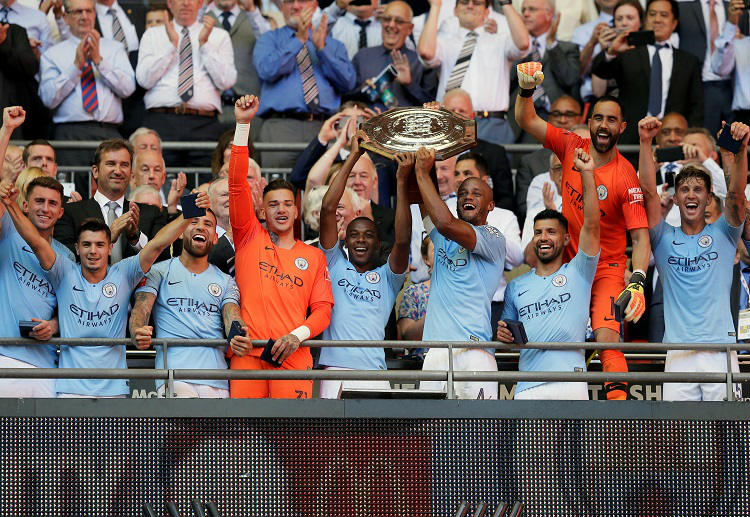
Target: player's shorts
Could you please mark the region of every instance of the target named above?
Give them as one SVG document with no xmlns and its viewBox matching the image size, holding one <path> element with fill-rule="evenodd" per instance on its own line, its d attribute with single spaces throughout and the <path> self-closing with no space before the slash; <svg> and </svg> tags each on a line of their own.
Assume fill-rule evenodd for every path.
<svg viewBox="0 0 750 517">
<path fill-rule="evenodd" d="M 172 398 L 229 398 L 229 390 L 212 386 L 181 381 L 173 381 Z M 158 388 L 157 393 L 159 398 L 166 398 L 166 383 Z"/>
<path fill-rule="evenodd" d="M 589 394 L 587 382 L 547 382 L 514 394 L 514 400 L 589 400 Z"/>
<path fill-rule="evenodd" d="M 477 348 L 457 349 L 453 351 L 453 371 L 497 371 L 497 363 L 494 356 L 486 350 Z M 454 382 L 454 392 L 457 399 L 498 399 L 498 382 Z M 423 370 L 440 370 L 445 371 L 449 370 L 448 357 L 449 350 L 445 348 L 431 348 L 426 355 L 423 364 Z M 420 381 L 420 390 L 446 390 L 447 381 Z"/>
<path fill-rule="evenodd" d="M 55 390 L 55 379 L 34 379 L 12 378 L 4 378 L 0 380 L 0 398 L 54 398 L 58 395 Z M 38 368 L 32 364 L 12 358 L 6 356 L 0 355 L 0 368 Z"/>
<path fill-rule="evenodd" d="M 370 390 L 376 390 L 381 392 L 390 390 L 391 386 L 389 381 L 360 381 L 348 380 L 344 381 L 340 380 L 322 380 L 320 383 L 320 399 L 336 399 L 340 398 L 343 389 Z M 350 370 L 349 368 L 335 367 L 325 367 L 325 370 Z"/>
<path fill-rule="evenodd" d="M 620 322 L 616 321 L 614 304 L 618 297 L 625 287 L 623 275 L 619 271 L 614 275 L 610 274 L 602 275 L 597 272 L 592 285 L 590 309 L 591 319 L 591 324 L 594 331 L 600 328 L 608 328 L 620 334 Z"/>
<path fill-rule="evenodd" d="M 230 380 L 230 398 L 252 398 L 307 399 L 312 397 L 313 380 Z M 303 347 L 296 351 L 284 361 L 281 367 L 276 367 L 262 360 L 257 356 L 231 357 L 231 369 L 268 370 L 311 370 L 313 363 L 309 348 Z"/>
<path fill-rule="evenodd" d="M 727 361 L 726 352 L 691 350 L 668 350 L 665 365 L 665 372 L 727 372 Z M 727 399 L 727 383 L 664 383 L 662 390 L 662 400 L 669 401 L 721 401 Z M 732 351 L 730 356 L 733 372 L 739 372 L 738 360 L 736 351 Z M 733 386 L 735 399 L 741 398 L 741 387 L 738 383 Z"/>
</svg>

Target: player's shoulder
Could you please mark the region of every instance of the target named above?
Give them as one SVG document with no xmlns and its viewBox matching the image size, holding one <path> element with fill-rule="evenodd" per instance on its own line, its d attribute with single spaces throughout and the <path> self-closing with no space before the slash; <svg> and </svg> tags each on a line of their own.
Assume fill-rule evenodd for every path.
<svg viewBox="0 0 750 517">
<path fill-rule="evenodd" d="M 307 263 L 320 264 L 327 264 L 324 252 L 317 246 L 307 244 L 302 241 L 297 241 L 297 242 L 293 249 L 296 254 L 299 255 L 295 260 L 295 264 L 299 268 L 302 263 L 298 264 L 296 262 L 303 258 Z M 308 269 L 305 266 L 303 270 Z"/>
<path fill-rule="evenodd" d="M 503 235 L 501 231 L 495 226 L 489 223 L 477 226 L 473 226 L 475 230 L 478 234 L 482 235 L 482 234 L 492 239 L 505 240 Z"/>
</svg>

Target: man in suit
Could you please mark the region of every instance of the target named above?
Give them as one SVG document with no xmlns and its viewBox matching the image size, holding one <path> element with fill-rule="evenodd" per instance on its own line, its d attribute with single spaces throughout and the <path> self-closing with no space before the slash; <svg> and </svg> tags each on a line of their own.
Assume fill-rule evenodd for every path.
<svg viewBox="0 0 750 517">
<path fill-rule="evenodd" d="M 111 256 L 112 263 L 137 254 L 145 245 L 168 222 L 160 209 L 149 205 L 128 202 L 124 196 L 130 181 L 133 151 L 129 143 L 121 139 L 104 140 L 97 148 L 91 169 L 93 177 L 97 182 L 98 188 L 92 199 L 66 204 L 65 211 L 55 227 L 55 238 L 75 252 L 76 234 L 78 226 L 85 218 L 95 218 L 105 221 L 110 227 L 114 220 L 125 212 L 134 212 L 136 224 L 129 225 L 114 245 Z M 160 260 L 169 258 L 168 248 L 160 255 Z"/>
<path fill-rule="evenodd" d="M 378 184 L 378 175 L 374 163 L 366 152 L 354 165 L 347 181 L 346 186 L 350 188 L 359 196 L 361 204 L 361 215 L 373 218 L 378 231 L 378 239 L 390 250 L 395 240 L 395 213 L 392 208 L 378 204 L 373 200 L 375 196 L 375 189 Z"/>
<path fill-rule="evenodd" d="M 209 186 L 208 193 L 211 205 L 211 209 L 214 213 L 216 217 L 216 230 L 218 238 L 217 244 L 212 247 L 209 253 L 209 262 L 217 267 L 226 274 L 228 274 L 234 278 L 235 274 L 235 252 L 230 221 L 229 208 L 229 201 L 228 180 L 225 176 L 214 181 Z"/>
<path fill-rule="evenodd" d="M 546 120 L 554 102 L 563 95 L 574 95 L 579 86 L 580 72 L 580 53 L 577 45 L 570 42 L 558 41 L 556 36 L 561 16 L 555 14 L 555 0 L 524 0 L 522 6 L 522 14 L 526 28 L 529 30 L 531 44 L 529 56 L 513 64 L 528 61 L 542 62 L 544 71 L 544 81 L 535 94 L 535 104 L 538 114 Z M 516 76 L 512 74 L 512 104 L 517 96 L 518 85 Z M 513 119 L 511 123 L 517 138 L 521 135 L 521 131 Z M 534 142 L 532 138 L 523 135 L 522 141 Z"/>
<path fill-rule="evenodd" d="M 625 110 L 625 120 L 628 124 L 620 139 L 620 144 L 637 144 L 637 121 L 648 115 L 662 118 L 665 113 L 676 111 L 686 117 L 691 126 L 702 126 L 704 119 L 704 96 L 701 78 L 701 64 L 695 56 L 683 50 L 674 48 L 669 41 L 678 24 L 679 10 L 676 0 L 649 0 L 646 11 L 645 29 L 654 31 L 656 44 L 632 48 L 627 43 L 627 33 L 623 33 L 614 40 L 609 49 L 598 54 L 594 60 L 592 72 L 605 79 L 615 79 L 620 89 L 620 99 Z M 654 69 L 662 72 L 652 74 Z"/>
</svg>

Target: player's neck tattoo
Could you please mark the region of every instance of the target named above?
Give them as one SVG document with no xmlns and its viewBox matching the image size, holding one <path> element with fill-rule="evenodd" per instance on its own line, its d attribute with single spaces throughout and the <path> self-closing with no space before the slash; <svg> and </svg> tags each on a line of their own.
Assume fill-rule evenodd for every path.
<svg viewBox="0 0 750 517">
<path fill-rule="evenodd" d="M 273 232 L 269 231 L 270 238 L 273 244 L 278 244 L 279 238 L 278 234 L 277 234 Z"/>
</svg>

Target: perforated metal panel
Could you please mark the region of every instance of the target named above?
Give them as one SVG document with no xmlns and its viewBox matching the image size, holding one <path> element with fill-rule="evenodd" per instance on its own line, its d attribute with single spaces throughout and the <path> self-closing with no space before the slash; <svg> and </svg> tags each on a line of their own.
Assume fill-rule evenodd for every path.
<svg viewBox="0 0 750 517">
<path fill-rule="evenodd" d="M 191 499 L 215 500 L 226 517 L 345 516 L 449 516 L 461 500 L 496 502 L 522 500 L 527 502 L 525 516 L 668 517 L 747 517 L 750 513 L 750 422 L 442 419 L 414 420 L 379 419 L 127 418 L 19 418 L 0 417 L 0 514 L 19 516 L 139 516 L 141 503 L 149 500 L 161 515 L 166 500 L 174 500 L 183 515 L 194 515 L 188 506 Z"/>
</svg>

